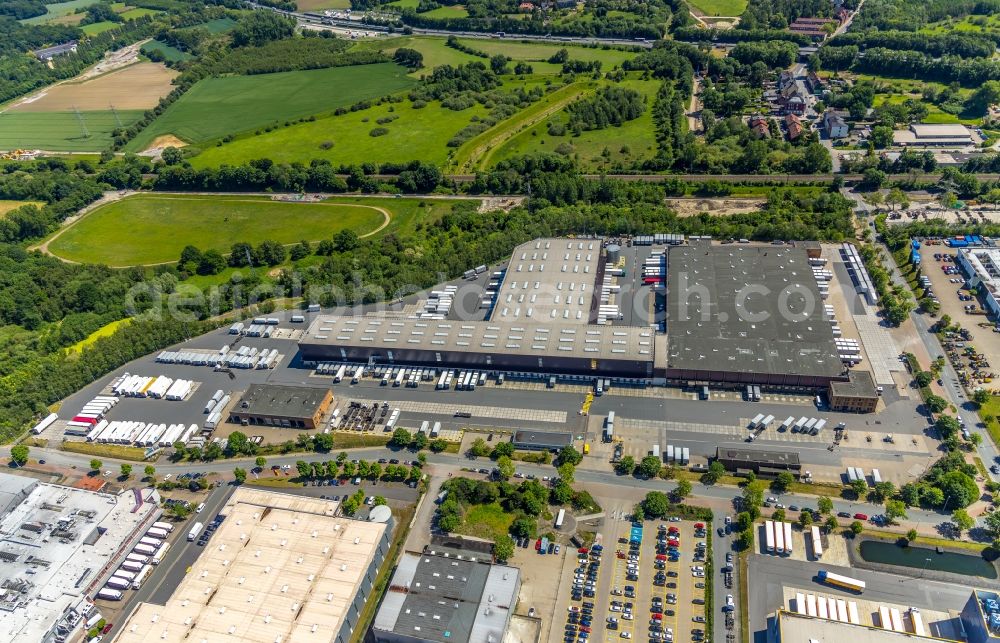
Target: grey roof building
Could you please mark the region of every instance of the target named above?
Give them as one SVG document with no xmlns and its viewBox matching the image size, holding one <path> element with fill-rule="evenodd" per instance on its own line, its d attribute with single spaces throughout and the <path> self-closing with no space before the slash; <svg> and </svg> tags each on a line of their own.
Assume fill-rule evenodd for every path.
<svg viewBox="0 0 1000 643">
<path fill-rule="evenodd" d="M 244 393 L 238 405 L 230 411 L 231 421 L 252 425 L 262 425 L 312 429 L 319 425 L 320 419 L 327 411 L 333 400 L 332 391 L 328 388 L 269 384 L 251 384 Z"/>
<path fill-rule="evenodd" d="M 517 430 L 513 436 L 512 441 L 516 448 L 528 450 L 551 450 L 560 449 L 573 443 L 573 434 L 565 432 L 556 432 L 525 430 Z"/>
<path fill-rule="evenodd" d="M 492 563 L 490 557 L 458 550 L 449 552 L 407 553 L 403 554 L 367 637 L 368 643 L 413 643 L 424 642 L 447 643 L 498 643 L 502 641 L 516 606 L 520 584 L 519 569 Z"/>
<path fill-rule="evenodd" d="M 78 43 L 74 40 L 62 44 L 36 50 L 33 53 L 38 60 L 45 61 L 50 60 L 54 57 L 71 53 L 76 52 Z"/>
<path fill-rule="evenodd" d="M 23 476 L 0 473 L 0 516 L 5 515 L 18 505 L 25 500 L 38 484 L 38 481 L 32 478 Z"/>
<path fill-rule="evenodd" d="M 831 380 L 847 380 L 846 369 L 838 357 L 831 324 L 825 317 L 822 297 L 805 248 L 788 245 L 715 245 L 695 242 L 688 245 L 671 247 L 668 253 L 667 276 L 667 338 L 666 375 L 672 381 L 730 382 L 791 387 L 826 387 Z"/>
</svg>

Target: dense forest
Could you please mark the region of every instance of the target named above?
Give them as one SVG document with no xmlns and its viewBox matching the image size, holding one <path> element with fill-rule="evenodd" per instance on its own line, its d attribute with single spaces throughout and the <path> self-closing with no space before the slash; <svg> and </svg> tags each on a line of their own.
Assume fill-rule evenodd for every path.
<svg viewBox="0 0 1000 643">
<path fill-rule="evenodd" d="M 956 82 L 965 87 L 977 87 L 987 81 L 1000 80 L 1000 62 L 989 58 L 963 58 L 952 54 L 939 57 L 919 51 L 874 47 L 866 50 L 863 56 L 856 45 L 839 47 L 823 47 L 816 53 L 814 67 L 829 70 L 850 70 L 855 72 L 894 77 L 913 78 L 944 83 Z"/>
<path fill-rule="evenodd" d="M 867 0 L 855 21 L 854 26 L 862 30 L 874 29 L 885 30 L 915 31 L 931 23 L 951 18 L 963 18 L 969 16 L 980 16 L 985 17 L 1000 13 L 1000 0 Z"/>
</svg>

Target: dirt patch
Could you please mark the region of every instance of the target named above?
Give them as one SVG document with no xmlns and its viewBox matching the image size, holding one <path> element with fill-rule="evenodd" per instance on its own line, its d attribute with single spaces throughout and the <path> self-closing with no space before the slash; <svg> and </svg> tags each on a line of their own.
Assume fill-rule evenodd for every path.
<svg viewBox="0 0 1000 643">
<path fill-rule="evenodd" d="M 148 149 L 162 149 L 169 147 L 181 148 L 187 145 L 186 142 L 173 135 L 162 135 L 154 139 Z"/>
<path fill-rule="evenodd" d="M 484 213 L 498 211 L 509 212 L 511 209 L 520 205 L 525 201 L 525 197 L 489 197 L 483 198 L 477 212 Z"/>
<path fill-rule="evenodd" d="M 694 216 L 704 213 L 709 213 L 713 215 L 729 215 L 761 211 L 767 200 L 760 198 L 747 198 L 743 199 L 731 198 L 724 199 L 702 198 L 666 198 L 666 204 L 677 212 L 678 216 L 685 217 Z"/>
<path fill-rule="evenodd" d="M 140 110 L 154 108 L 161 98 L 171 91 L 171 81 L 179 74 L 159 63 L 138 63 L 99 77 L 79 82 L 69 82 L 51 87 L 40 93 L 27 98 L 14 105 L 9 111 L 20 112 L 47 112 L 77 109 L 84 111 L 103 111 L 113 107 L 118 110 Z"/>
</svg>

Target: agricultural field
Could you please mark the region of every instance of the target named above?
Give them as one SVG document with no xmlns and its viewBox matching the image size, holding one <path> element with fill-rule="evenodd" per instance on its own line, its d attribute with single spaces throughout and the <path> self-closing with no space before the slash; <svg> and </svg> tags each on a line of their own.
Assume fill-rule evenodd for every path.
<svg viewBox="0 0 1000 643">
<path fill-rule="evenodd" d="M 141 194 L 101 206 L 58 233 L 46 244 L 50 253 L 70 261 L 108 264 L 114 266 L 152 264 L 176 261 L 184 247 L 189 245 L 226 252 L 234 242 L 243 241 L 255 244 L 267 239 L 290 245 L 303 239 L 314 241 L 331 237 L 339 230 L 350 229 L 362 236 L 378 230 L 386 223 L 385 208 L 374 204 L 337 200 L 314 203 L 273 201 L 267 197 L 237 196 L 232 197 L 160 194 Z"/>
<path fill-rule="evenodd" d="M 133 124 L 141 118 L 143 110 L 121 110 L 114 112 L 104 109 L 103 111 L 17 112 L 9 111 L 0 114 L 0 149 L 39 149 L 58 152 L 94 152 L 108 148 L 112 142 L 111 132 L 116 128 Z"/>
<path fill-rule="evenodd" d="M 102 21 L 81 26 L 83 33 L 89 36 L 94 36 L 117 27 L 120 26 L 119 23 L 108 21 Z"/>
<path fill-rule="evenodd" d="M 217 147 L 211 147 L 190 161 L 194 167 L 214 167 L 224 163 L 236 165 L 265 155 L 276 162 L 309 161 L 315 158 L 328 159 L 334 164 L 358 164 L 368 161 L 377 162 L 419 160 L 440 164 L 445 162 L 451 149 L 445 144 L 476 116 L 483 117 L 487 110 L 480 105 L 458 112 L 441 107 L 440 103 L 434 102 L 416 110 L 408 100 L 395 105 L 379 105 L 369 109 L 294 125 L 257 136 L 245 138 Z M 368 133 L 375 127 L 384 127 L 389 133 L 373 138 Z M 376 120 L 399 117 L 391 122 L 378 124 Z"/>
<path fill-rule="evenodd" d="M 35 205 L 40 207 L 45 204 L 41 202 L 9 200 L 0 200 L 0 219 L 10 212 L 26 205 Z"/>
<path fill-rule="evenodd" d="M 564 110 L 554 114 L 536 125 L 517 134 L 498 147 L 487 160 L 489 165 L 517 155 L 560 152 L 577 157 L 581 169 L 588 172 L 598 172 L 609 169 L 616 164 L 627 168 L 655 155 L 655 134 L 652 116 L 652 105 L 660 83 L 652 80 L 629 79 L 619 85 L 633 89 L 647 96 L 647 108 L 641 116 L 620 126 L 582 132 L 580 136 L 574 136 L 569 132 L 561 136 L 553 136 L 548 133 L 550 124 L 563 125 L 569 120 Z"/>
<path fill-rule="evenodd" d="M 370 50 L 383 51 L 391 55 L 397 48 L 409 48 L 420 52 L 423 56 L 423 68 L 410 74 L 413 78 L 418 78 L 434 68 L 443 65 L 459 66 L 474 61 L 482 61 L 482 59 L 469 55 L 446 46 L 444 38 L 434 38 L 409 36 L 377 40 L 361 41 L 355 44 L 349 51 Z"/>
<path fill-rule="evenodd" d="M 227 32 L 231 30 L 236 26 L 236 22 L 229 18 L 220 18 L 181 29 L 178 31 L 182 31 L 185 29 L 203 29 L 214 35 Z"/>
<path fill-rule="evenodd" d="M 745 11 L 748 4 L 748 0 L 686 0 L 691 7 L 705 16 L 714 17 L 734 17 L 742 15 Z"/>
<path fill-rule="evenodd" d="M 422 14 L 425 17 L 435 19 L 464 18 L 468 17 L 469 14 L 465 7 L 460 5 L 453 5 L 451 6 L 445 5 L 438 8 Z"/>
<path fill-rule="evenodd" d="M 245 76 L 218 77 L 202 80 L 175 102 L 155 121 L 130 142 L 128 149 L 135 152 L 145 149 L 158 137 L 171 134 L 193 144 L 199 144 L 229 135 L 311 115 L 330 112 L 338 107 L 350 105 L 360 100 L 375 98 L 407 89 L 414 83 L 403 68 L 391 63 Z"/>
<path fill-rule="evenodd" d="M 459 41 L 463 44 L 490 55 L 502 54 L 511 58 L 515 61 L 527 61 L 532 63 L 538 74 L 541 69 L 534 63 L 546 61 L 559 50 L 566 49 L 570 59 L 585 61 L 601 61 L 603 71 L 607 71 L 622 64 L 626 60 L 633 58 L 637 53 L 613 49 L 605 49 L 594 47 L 575 46 L 567 44 L 551 44 L 532 42 L 513 42 L 494 40 L 470 39 Z M 553 73 L 561 72 L 561 65 L 552 65 Z"/>
<path fill-rule="evenodd" d="M 140 110 L 155 107 L 160 99 L 172 90 L 171 81 L 179 74 L 159 63 L 137 63 L 110 73 L 80 82 L 66 82 L 52 86 L 16 103 L 7 110 L 11 112 L 46 112 L 79 110 L 83 111 L 106 110 L 113 106 L 117 110 Z"/>
<path fill-rule="evenodd" d="M 141 52 L 147 55 L 153 51 L 159 52 L 165 61 L 170 62 L 177 62 L 192 59 L 192 55 L 167 44 L 154 39 L 147 42 L 141 47 Z"/>
<path fill-rule="evenodd" d="M 350 0 L 297 0 L 296 4 L 299 12 L 315 12 L 325 10 L 336 10 L 351 9 Z"/>
<path fill-rule="evenodd" d="M 26 24 L 42 24 L 54 21 L 56 19 L 76 13 L 96 3 L 100 0 L 68 0 L 70 1 L 50 4 L 45 5 L 48 13 L 38 16 L 19 21 Z"/>
</svg>

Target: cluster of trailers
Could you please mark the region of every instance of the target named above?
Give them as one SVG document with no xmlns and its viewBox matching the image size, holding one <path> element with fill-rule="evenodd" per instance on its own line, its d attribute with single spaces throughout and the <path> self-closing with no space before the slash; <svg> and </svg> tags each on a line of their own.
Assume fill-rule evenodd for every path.
<svg viewBox="0 0 1000 643">
<path fill-rule="evenodd" d="M 796 593 L 795 606 L 796 613 L 824 619 L 854 624 L 861 624 L 859 610 L 856 602 L 830 597 L 800 593 Z"/>
<path fill-rule="evenodd" d="M 768 520 L 765 523 L 766 552 L 770 553 L 785 554 L 791 555 L 793 552 L 793 544 L 791 523 Z"/>
<path fill-rule="evenodd" d="M 274 329 L 279 323 L 279 318 L 268 318 L 258 317 L 253 319 L 249 325 L 239 322 L 232 324 L 229 329 L 229 334 L 234 335 L 242 335 L 254 337 L 270 337 Z"/>
<path fill-rule="evenodd" d="M 208 416 L 203 424 L 204 428 L 213 429 L 221 422 L 223 412 L 230 401 L 231 397 L 221 389 L 214 393 L 212 398 L 207 402 L 203 412 Z"/>
<path fill-rule="evenodd" d="M 687 465 L 689 463 L 690 451 L 688 447 L 683 447 L 671 445 L 667 445 L 664 455 L 664 461 L 669 464 Z M 653 445 L 656 447 L 653 451 L 658 451 L 658 445 Z"/>
<path fill-rule="evenodd" d="M 119 402 L 120 398 L 113 396 L 97 396 L 87 403 L 67 424 L 65 431 L 65 435 L 88 436 L 97 428 L 107 424 L 103 419 L 106 413 Z"/>
<path fill-rule="evenodd" d="M 194 388 L 195 384 L 192 380 L 179 379 L 175 380 L 162 375 L 156 376 L 133 375 L 126 373 L 112 382 L 111 387 L 114 395 L 120 397 L 149 397 L 177 401 L 184 400 Z"/>
<path fill-rule="evenodd" d="M 865 471 L 859 467 L 847 467 L 847 475 L 849 482 L 853 482 L 857 480 L 863 480 L 867 482 Z M 872 484 L 877 485 L 883 481 L 879 469 L 872 469 Z"/>
<path fill-rule="evenodd" d="M 421 318 L 443 320 L 450 313 L 457 290 L 457 286 L 450 285 L 441 290 L 435 290 L 430 292 L 428 298 L 424 302 L 424 310 L 418 313 L 417 317 Z"/>
<path fill-rule="evenodd" d="M 133 444 L 140 447 L 150 447 L 154 446 L 167 447 L 178 441 L 186 443 L 198 430 L 197 425 L 193 424 L 188 427 L 182 424 L 148 423 L 137 421 L 112 421 L 102 420 L 86 434 L 87 442 L 119 444 Z"/>
<path fill-rule="evenodd" d="M 217 367 L 226 367 L 244 369 L 272 369 L 277 363 L 279 354 L 277 349 L 266 349 L 260 350 L 255 347 L 243 346 L 235 351 L 225 350 Z M 221 352 L 229 347 L 222 347 Z"/>
<path fill-rule="evenodd" d="M 922 621 L 922 616 L 918 608 L 912 607 L 908 610 L 910 624 L 912 629 L 908 630 L 905 626 L 901 610 L 881 605 L 879 608 L 879 624 L 881 628 L 898 632 L 907 632 L 915 634 L 919 636 L 926 636 L 926 630 Z"/>
<path fill-rule="evenodd" d="M 797 419 L 793 416 L 788 416 L 779 426 L 779 431 L 789 430 L 793 433 L 800 433 L 814 435 L 818 435 L 825 427 L 828 422 L 824 419 L 803 416 Z M 759 432 L 767 429 L 775 420 L 775 416 L 761 413 L 755 416 L 748 424 L 748 428 Z"/>
<path fill-rule="evenodd" d="M 152 571 L 152 566 L 159 564 L 168 550 L 170 545 L 165 541 L 174 528 L 172 524 L 164 522 L 154 522 L 144 535 L 134 547 L 131 553 L 127 554 L 120 566 L 108 579 L 103 588 L 98 591 L 97 598 L 108 600 L 122 600 L 125 590 L 132 589 L 140 589 L 142 584 Z"/>
<path fill-rule="evenodd" d="M 660 287 L 665 283 L 666 275 L 666 252 L 662 249 L 653 251 L 649 257 L 644 260 L 642 279 L 643 284 L 652 285 L 655 287 Z"/>
</svg>

